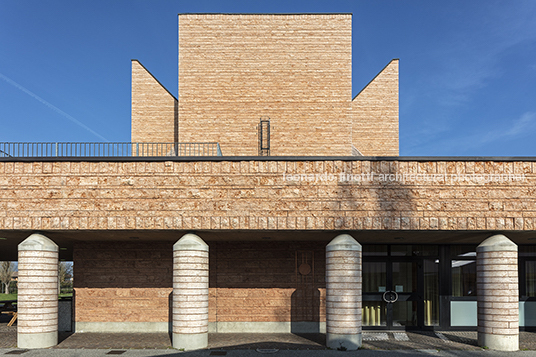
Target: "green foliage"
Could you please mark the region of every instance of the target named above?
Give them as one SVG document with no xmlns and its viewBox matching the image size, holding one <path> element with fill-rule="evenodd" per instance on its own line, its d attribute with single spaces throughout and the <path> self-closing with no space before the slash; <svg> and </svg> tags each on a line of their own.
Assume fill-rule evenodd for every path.
<svg viewBox="0 0 536 357">
<path fill-rule="evenodd" d="M 8 301 L 17 300 L 17 294 L 12 293 L 10 294 L 0 294 L 0 301 Z"/>
<path fill-rule="evenodd" d="M 0 262 L 0 283 L 2 283 L 3 287 L 3 292 L 6 293 L 10 293 L 9 288 L 11 284 L 15 271 L 15 266 L 13 262 L 7 261 L 4 261 Z"/>
</svg>

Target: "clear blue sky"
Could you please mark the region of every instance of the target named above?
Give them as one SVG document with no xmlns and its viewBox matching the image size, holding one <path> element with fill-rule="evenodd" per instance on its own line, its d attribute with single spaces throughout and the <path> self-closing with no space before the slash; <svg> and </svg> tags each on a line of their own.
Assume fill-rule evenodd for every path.
<svg viewBox="0 0 536 357">
<path fill-rule="evenodd" d="M 460 0 L 438 1 L 425 0 L 281 1 L 248 1 L 96 0 L 58 1 L 0 0 L 0 141 L 130 141 L 130 59 L 139 59 L 173 94 L 177 96 L 177 14 L 189 12 L 262 13 L 353 12 L 353 94 L 357 94 L 392 58 L 400 58 L 400 154 L 424 156 L 536 156 L 536 0 L 495 1 Z"/>
</svg>

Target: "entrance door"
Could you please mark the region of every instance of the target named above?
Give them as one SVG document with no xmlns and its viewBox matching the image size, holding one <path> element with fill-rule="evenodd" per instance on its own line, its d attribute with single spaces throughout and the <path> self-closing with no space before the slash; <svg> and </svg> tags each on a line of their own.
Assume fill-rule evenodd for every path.
<svg viewBox="0 0 536 357">
<path fill-rule="evenodd" d="M 432 325 L 430 321 L 433 314 L 432 306 L 437 304 L 438 299 L 437 292 L 431 292 L 429 284 L 425 284 L 425 273 L 423 267 L 424 261 L 422 257 L 415 257 L 403 259 L 394 257 L 382 260 L 363 261 L 363 327 L 373 329 L 420 329 Z"/>
</svg>

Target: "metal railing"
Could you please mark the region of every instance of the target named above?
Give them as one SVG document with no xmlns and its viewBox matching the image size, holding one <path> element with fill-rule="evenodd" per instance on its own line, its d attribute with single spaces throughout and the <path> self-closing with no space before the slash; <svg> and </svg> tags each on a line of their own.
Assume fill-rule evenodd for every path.
<svg viewBox="0 0 536 357">
<path fill-rule="evenodd" d="M 168 156 L 222 156 L 220 145 L 216 142 L 198 143 L 142 143 L 120 142 L 0 142 L 0 157 L 9 157 L 18 158 L 25 157 L 29 158 L 34 157 L 127 157 L 134 156 L 145 157 Z"/>
</svg>

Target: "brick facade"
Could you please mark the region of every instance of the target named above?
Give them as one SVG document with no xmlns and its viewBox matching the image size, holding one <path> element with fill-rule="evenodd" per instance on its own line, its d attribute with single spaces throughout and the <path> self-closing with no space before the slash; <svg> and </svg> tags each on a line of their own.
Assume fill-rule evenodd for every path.
<svg viewBox="0 0 536 357">
<path fill-rule="evenodd" d="M 213 242 L 208 242 L 210 247 L 209 262 L 209 322 L 254 322 L 325 321 L 325 242 Z M 170 317 L 170 296 L 172 289 L 172 242 L 135 243 L 87 242 L 76 244 L 74 248 L 76 322 L 166 322 Z M 310 272 L 300 273 L 299 268 L 304 262 L 313 267 Z"/>
<path fill-rule="evenodd" d="M 145 162 L 0 162 L 0 230 L 49 230 L 200 229 L 327 230 L 339 229 L 396 230 L 533 230 L 536 216 L 536 200 L 533 193 L 536 177 L 536 166 L 531 161 L 337 161 L 329 160 L 307 161 L 252 161 Z M 446 180 L 440 178 L 434 182 L 417 181 L 395 182 L 380 182 L 381 175 L 407 174 L 408 179 L 434 174 L 461 175 L 511 174 L 524 175 L 525 181 L 487 182 Z M 319 176 L 319 182 L 289 181 L 289 175 L 302 174 L 334 175 L 334 181 L 324 180 Z M 374 174 L 374 181 L 338 182 L 340 172 L 362 175 Z"/>
<path fill-rule="evenodd" d="M 131 117 L 132 131 L 131 140 L 135 143 L 141 142 L 158 143 L 170 143 L 178 141 L 177 99 L 159 83 L 149 71 L 137 60 L 132 60 L 132 92 L 131 101 L 132 109 Z M 165 156 L 168 153 L 158 153 Z"/>
<path fill-rule="evenodd" d="M 390 62 L 352 101 L 352 143 L 364 156 L 399 156 L 399 150 L 399 60 L 395 59 Z"/>
<path fill-rule="evenodd" d="M 220 142 L 224 156 L 253 156 L 259 154 L 259 123 L 261 118 L 270 118 L 270 156 L 347 156 L 356 154 L 354 147 L 364 156 L 398 156 L 398 60 L 391 61 L 352 101 L 351 54 L 352 14 L 179 14 L 179 87 L 178 102 L 136 59 L 132 63 L 132 142 Z"/>
<path fill-rule="evenodd" d="M 99 322 L 103 321 L 124 322 L 167 322 L 169 318 L 169 303 L 172 290 L 172 243 L 168 242 L 136 243 L 126 242 L 84 242 L 75 244 L 73 251 L 74 271 L 74 287 L 76 292 L 75 307 L 76 313 L 75 322 Z"/>
<path fill-rule="evenodd" d="M 258 125 L 261 117 L 266 116 L 271 118 L 271 155 L 304 155 L 308 156 L 325 155 L 351 155 L 351 120 L 350 115 L 351 85 L 351 14 L 315 15 L 249 15 L 185 14 L 179 16 L 179 112 L 180 142 L 220 141 L 224 155 L 258 155 Z"/>
</svg>

